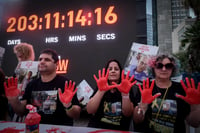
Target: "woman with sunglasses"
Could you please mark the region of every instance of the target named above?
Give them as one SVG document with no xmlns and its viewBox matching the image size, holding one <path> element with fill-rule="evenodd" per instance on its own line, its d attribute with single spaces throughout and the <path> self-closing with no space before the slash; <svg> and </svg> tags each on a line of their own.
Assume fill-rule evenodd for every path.
<svg viewBox="0 0 200 133">
<path fill-rule="evenodd" d="M 178 132 L 182 133 L 186 132 L 185 124 L 185 120 L 191 125 L 195 127 L 199 126 L 200 122 L 200 115 L 197 113 L 200 113 L 200 82 L 197 90 L 195 87 L 193 78 L 191 81 L 191 85 L 188 78 L 186 79 L 187 87 L 182 80 L 181 84 L 173 81 L 171 81 L 171 77 L 175 74 L 176 70 L 175 59 L 165 55 L 159 55 L 156 59 L 151 67 L 153 76 L 156 79 L 149 83 L 149 79 L 143 81 L 143 86 L 139 85 L 138 84 L 141 96 L 139 94 L 134 101 L 139 101 L 138 106 L 135 107 L 133 115 L 135 131 L 147 132 L 149 133 L 153 132 L 170 133 L 174 133 Z"/>
</svg>

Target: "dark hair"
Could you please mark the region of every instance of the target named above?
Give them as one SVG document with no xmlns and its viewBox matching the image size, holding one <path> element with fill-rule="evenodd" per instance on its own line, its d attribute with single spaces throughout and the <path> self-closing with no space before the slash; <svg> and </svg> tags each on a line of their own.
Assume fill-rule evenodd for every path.
<svg viewBox="0 0 200 133">
<path fill-rule="evenodd" d="M 119 61 L 115 59 L 111 59 L 106 63 L 105 70 L 106 73 L 110 63 L 112 62 L 116 62 L 118 64 L 120 71 L 120 76 L 121 78 L 122 69 L 121 65 Z"/>
<path fill-rule="evenodd" d="M 162 54 L 163 55 L 160 55 L 156 58 L 155 63 L 155 64 L 160 61 L 162 61 L 166 58 L 170 60 L 170 62 L 174 64 L 174 68 L 173 66 L 171 77 L 175 76 L 176 72 L 176 68 L 177 70 L 175 63 L 176 63 L 174 58 L 169 56 L 170 55 L 166 55 Z M 152 69 L 152 76 L 155 77 L 155 75 L 154 66 Z"/>
<path fill-rule="evenodd" d="M 47 49 L 43 50 L 40 54 L 47 54 L 52 55 L 53 60 L 54 58 L 54 63 L 57 63 L 58 61 L 58 56 L 57 52 L 51 49 Z"/>
</svg>

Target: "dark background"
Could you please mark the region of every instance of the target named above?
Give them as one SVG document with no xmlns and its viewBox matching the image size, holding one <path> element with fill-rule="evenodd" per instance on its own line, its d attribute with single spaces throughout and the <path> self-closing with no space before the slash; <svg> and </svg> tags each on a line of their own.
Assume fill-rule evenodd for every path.
<svg viewBox="0 0 200 133">
<path fill-rule="evenodd" d="M 130 49 L 133 42 L 136 42 L 146 44 L 146 0 L 100 0 L 98 1 L 92 0 L 33 0 L 22 0 L 19 2 L 10 1 L 6 2 L 2 2 L 1 5 L 3 8 L 3 12 L 1 17 L 0 36 L 0 46 L 6 48 L 5 53 L 2 62 L 2 68 L 7 76 L 12 76 L 15 68 L 17 64 L 17 59 L 13 51 L 13 45 L 7 45 L 7 41 L 10 40 L 21 39 L 21 42 L 26 42 L 32 44 L 34 48 L 35 52 L 35 60 L 37 60 L 39 55 L 40 51 L 46 48 L 51 48 L 57 51 L 61 58 L 69 60 L 68 69 L 66 76 L 70 79 L 74 80 L 77 84 L 84 79 L 90 84 L 93 89 L 95 86 L 95 81 L 93 78 L 93 74 L 98 74 L 98 70 L 103 68 L 108 60 L 113 58 L 119 60 L 123 67 L 127 57 Z M 101 7 L 104 15 L 108 7 L 113 5 L 115 6 L 114 12 L 118 15 L 118 19 L 116 23 L 112 25 L 110 25 L 103 23 L 99 26 L 95 25 L 82 27 L 77 24 L 72 28 L 55 29 L 45 30 L 26 31 L 22 32 L 6 33 L 6 29 L 8 26 L 7 21 L 9 17 L 29 16 L 33 14 L 44 16 L 45 13 L 51 12 L 52 14 L 58 11 L 61 13 L 66 14 L 69 10 L 73 10 L 77 13 L 78 9 L 90 10 L 94 11 L 97 7 Z M 74 35 L 72 34 L 80 35 L 85 34 L 87 37 L 87 41 L 74 43 L 68 43 L 68 35 Z M 97 40 L 95 35 L 99 33 L 115 33 L 116 38 L 113 40 Z M 49 36 L 59 36 L 59 43 L 46 44 L 44 39 Z"/>
</svg>

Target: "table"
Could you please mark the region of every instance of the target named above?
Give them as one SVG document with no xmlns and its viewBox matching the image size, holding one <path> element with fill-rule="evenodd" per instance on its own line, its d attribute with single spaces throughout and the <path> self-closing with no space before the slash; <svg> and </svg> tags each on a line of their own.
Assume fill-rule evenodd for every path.
<svg viewBox="0 0 200 133">
<path fill-rule="evenodd" d="M 124 131 L 112 130 L 106 129 L 102 129 L 86 127 L 82 127 L 68 126 L 52 125 L 44 124 L 40 124 L 39 131 L 41 133 L 130 133 L 132 132 Z M 4 121 L 0 121 L 0 133 L 25 133 L 25 123 L 11 122 Z"/>
</svg>

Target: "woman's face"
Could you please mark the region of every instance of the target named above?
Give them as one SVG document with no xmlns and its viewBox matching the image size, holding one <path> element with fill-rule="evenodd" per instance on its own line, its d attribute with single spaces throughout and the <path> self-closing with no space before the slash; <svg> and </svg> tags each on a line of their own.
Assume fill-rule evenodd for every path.
<svg viewBox="0 0 200 133">
<path fill-rule="evenodd" d="M 109 70 L 109 73 L 108 80 L 112 82 L 115 81 L 113 82 L 118 82 L 120 79 L 120 69 L 117 63 L 115 62 L 111 62 L 109 65 L 107 70 Z"/>
<path fill-rule="evenodd" d="M 155 73 L 155 77 L 161 79 L 170 79 L 170 78 L 172 74 L 173 68 L 174 66 L 168 58 L 165 58 L 161 61 L 156 62 L 155 68 L 154 69 Z"/>
</svg>

